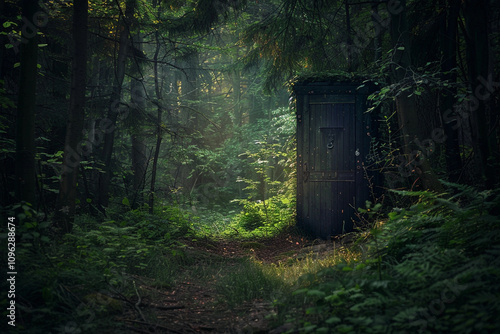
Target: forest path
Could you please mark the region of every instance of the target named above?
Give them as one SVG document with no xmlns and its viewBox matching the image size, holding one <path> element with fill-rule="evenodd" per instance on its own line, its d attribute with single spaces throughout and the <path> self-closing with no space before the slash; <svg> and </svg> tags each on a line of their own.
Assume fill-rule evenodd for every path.
<svg viewBox="0 0 500 334">
<path fill-rule="evenodd" d="M 231 305 L 226 301 L 218 289 L 218 282 L 228 275 L 239 275 L 245 259 L 251 258 L 259 262 L 272 263 L 293 259 L 304 250 L 304 246 L 311 243 L 302 236 L 283 234 L 272 238 L 258 241 L 200 240 L 184 240 L 186 246 L 184 250 L 186 263 L 180 267 L 177 278 L 172 286 L 156 286 L 154 281 L 138 277 L 137 292 L 141 297 L 141 303 L 121 319 L 132 332 L 145 333 L 268 333 L 270 329 L 269 322 L 264 318 L 274 310 L 270 302 L 258 299 Z"/>
</svg>

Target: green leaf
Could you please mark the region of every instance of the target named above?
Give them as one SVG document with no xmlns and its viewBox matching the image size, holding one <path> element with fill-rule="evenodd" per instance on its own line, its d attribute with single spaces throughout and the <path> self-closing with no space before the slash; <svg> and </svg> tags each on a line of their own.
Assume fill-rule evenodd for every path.
<svg viewBox="0 0 500 334">
<path fill-rule="evenodd" d="M 355 268 L 355 270 L 360 270 L 366 267 L 366 264 L 362 263 L 358 264 Z"/>
<path fill-rule="evenodd" d="M 317 326 L 318 325 L 308 325 L 310 326 L 305 326 L 303 329 L 306 333 L 309 332 L 313 331 Z"/>
<path fill-rule="evenodd" d="M 306 293 L 307 293 L 309 289 L 305 288 L 301 289 L 300 289 L 293 292 L 292 294 L 295 295 Z"/>
<path fill-rule="evenodd" d="M 332 324 L 336 323 L 341 322 L 341 319 L 337 317 L 334 316 L 329 318 L 324 322 L 331 325 Z"/>
<path fill-rule="evenodd" d="M 325 293 L 323 291 L 317 290 L 309 290 L 307 293 L 308 296 L 314 296 L 319 297 L 321 298 L 325 296 Z"/>
<path fill-rule="evenodd" d="M 396 49 L 402 51 L 405 50 L 405 47 L 401 46 L 402 47 L 399 47 Z"/>
<path fill-rule="evenodd" d="M 337 331 L 341 333 L 345 333 L 352 332 L 354 328 L 353 327 L 353 326 L 343 324 L 336 327 Z"/>
<path fill-rule="evenodd" d="M 123 205 L 130 206 L 130 202 L 129 202 L 128 198 L 124 197 L 122 201 L 122 203 Z"/>
</svg>

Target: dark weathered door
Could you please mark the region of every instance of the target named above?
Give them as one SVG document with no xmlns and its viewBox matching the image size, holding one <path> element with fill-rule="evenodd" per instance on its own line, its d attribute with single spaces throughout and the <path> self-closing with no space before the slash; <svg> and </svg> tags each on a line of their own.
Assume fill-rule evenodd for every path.
<svg viewBox="0 0 500 334">
<path fill-rule="evenodd" d="M 363 113 L 359 111 L 363 97 L 357 94 L 343 94 L 341 90 L 335 94 L 317 94 L 317 89 L 302 95 L 297 93 L 297 138 L 298 152 L 297 217 L 299 225 L 303 227 L 314 235 L 326 238 L 353 230 L 353 219 L 361 199 L 364 203 L 365 198 L 360 198 L 367 194 L 365 182 L 363 182 L 361 154 L 365 149 L 362 140 L 361 132 L 365 132 L 363 126 Z"/>
</svg>

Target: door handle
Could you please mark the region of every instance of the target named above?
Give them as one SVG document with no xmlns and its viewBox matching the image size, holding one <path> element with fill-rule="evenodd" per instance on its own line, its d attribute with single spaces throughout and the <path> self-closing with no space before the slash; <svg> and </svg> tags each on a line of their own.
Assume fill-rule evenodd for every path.
<svg viewBox="0 0 500 334">
<path fill-rule="evenodd" d="M 331 139 L 329 143 L 327 144 L 327 148 L 329 149 L 333 149 L 334 145 L 334 139 Z"/>
<path fill-rule="evenodd" d="M 330 138 L 329 144 L 328 142 L 327 147 L 328 149 L 332 149 L 334 148 L 335 134 L 331 132 L 329 135 L 329 140 Z"/>
</svg>

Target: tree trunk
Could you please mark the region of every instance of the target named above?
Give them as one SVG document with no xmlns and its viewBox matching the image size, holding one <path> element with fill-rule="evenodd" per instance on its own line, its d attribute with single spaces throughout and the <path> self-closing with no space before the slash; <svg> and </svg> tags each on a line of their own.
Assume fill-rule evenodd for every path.
<svg viewBox="0 0 500 334">
<path fill-rule="evenodd" d="M 132 67 L 134 68 L 133 72 L 136 77 L 131 79 L 131 117 L 133 126 L 131 130 L 131 136 L 132 150 L 131 155 L 133 175 L 133 179 L 134 197 L 132 203 L 132 208 L 136 208 L 144 204 L 143 188 L 144 190 L 147 164 L 146 146 L 144 142 L 144 136 L 142 124 L 143 115 L 146 105 L 146 95 L 142 79 L 142 74 L 140 68 L 140 59 L 133 59 Z M 135 32 L 133 38 L 135 50 L 142 52 L 142 39 L 138 28 Z"/>
<path fill-rule="evenodd" d="M 158 57 L 160 50 L 161 46 L 159 37 L 159 33 L 158 31 L 155 32 L 156 48 L 154 58 L 154 77 L 155 93 L 157 101 L 157 114 L 156 127 L 157 125 L 156 134 L 157 138 L 156 139 L 155 153 L 154 154 L 151 175 L 151 179 L 149 197 L 149 213 L 152 214 L 154 213 L 154 205 L 155 191 L 157 168 L 161 145 L 163 133 L 162 132 L 162 102 L 163 104 L 162 92 L 160 88 L 158 68 Z M 158 4 L 154 0 L 154 6 L 156 7 Z M 158 14 L 160 14 L 160 7 L 158 6 Z"/>
<path fill-rule="evenodd" d="M 238 126 L 242 126 L 243 122 L 241 102 L 241 84 L 240 71 L 236 70 L 232 72 L 231 73 L 234 98 L 233 100 L 234 104 L 234 112 L 235 124 Z"/>
<path fill-rule="evenodd" d="M 77 186 L 78 170 L 81 158 L 81 139 L 84 122 L 86 82 L 87 52 L 87 40 L 88 0 L 74 0 L 73 26 L 74 54 L 72 65 L 72 78 L 70 100 L 70 104 L 65 141 L 63 168 L 60 181 L 59 194 L 55 223 L 63 232 L 70 232 L 73 224 L 77 191 Z"/>
<path fill-rule="evenodd" d="M 125 17 L 122 17 L 122 24 L 119 42 L 118 58 L 116 64 L 113 89 L 108 110 L 108 116 L 105 122 L 101 126 L 104 133 L 104 142 L 101 159 L 104 164 L 104 173 L 100 173 L 99 182 L 98 206 L 103 212 L 109 204 L 109 188 L 113 171 L 112 170 L 111 161 L 114 144 L 114 140 L 116 124 L 121 108 L 121 98 L 122 86 L 125 74 L 126 60 L 129 47 L 129 33 L 130 35 L 129 23 L 135 10 L 136 0 L 128 0 L 126 3 Z"/>
<path fill-rule="evenodd" d="M 382 30 L 383 28 L 377 18 L 379 18 L 379 13 L 378 9 L 379 3 L 376 2 L 371 4 L 372 12 L 372 22 L 374 26 L 375 30 L 375 35 L 373 39 L 374 47 L 374 62 L 376 62 L 380 60 L 382 56 Z"/>
<path fill-rule="evenodd" d="M 38 10 L 38 6 L 36 1 L 26 0 L 22 0 L 22 11 L 23 17 L 27 19 L 22 30 L 22 41 L 20 49 L 20 78 L 19 95 L 16 125 L 17 129 L 16 140 L 16 167 L 17 189 L 17 199 L 35 205 L 36 195 L 36 183 L 35 179 L 36 175 L 35 162 L 35 113 L 36 91 L 36 84 L 38 72 L 37 65 L 38 41 L 37 34 L 37 30 L 32 21 L 34 15 Z"/>
<path fill-rule="evenodd" d="M 492 76 L 489 66 L 489 39 L 488 22 L 489 2 L 486 0 L 465 0 L 464 15 L 467 35 L 466 38 L 466 54 L 470 86 L 476 100 L 476 110 L 470 110 L 472 127 L 472 136 L 475 161 L 475 166 L 479 172 L 479 178 L 483 181 L 486 188 L 490 188 L 495 187 L 497 179 L 496 175 L 495 162 L 492 158 L 492 153 L 496 144 L 495 132 L 490 129 L 488 125 L 488 100 L 492 101 L 488 97 L 490 87 L 484 87 L 483 82 L 488 80 L 487 78 Z"/>
<path fill-rule="evenodd" d="M 459 0 L 441 0 L 441 8 L 445 14 L 442 17 L 440 27 L 440 42 L 443 58 L 441 69 L 443 74 L 442 78 L 453 83 L 457 81 L 456 73 L 451 71 L 457 67 L 456 53 L 457 47 L 457 39 L 458 17 L 460 6 Z M 450 89 L 443 91 L 440 105 L 443 128 L 447 139 L 445 143 L 446 152 L 445 156 L 448 175 L 451 182 L 458 182 L 462 168 L 462 161 L 460 156 L 460 152 L 457 128 L 455 122 L 449 122 L 450 117 L 456 117 L 454 109 L 456 89 Z"/>
<path fill-rule="evenodd" d="M 351 72 L 353 67 L 352 64 L 353 63 L 352 56 L 352 44 L 351 29 L 350 16 L 349 5 L 348 0 L 344 0 L 345 10 L 346 28 L 347 60 L 347 72 Z"/>
<path fill-rule="evenodd" d="M 409 96 L 409 92 L 401 92 L 396 98 L 396 105 L 399 123 L 403 137 L 403 149 L 406 159 L 406 164 L 404 168 L 406 175 L 415 175 L 421 180 L 421 184 L 424 189 L 442 192 L 443 188 L 430 166 L 428 159 L 418 146 L 417 140 L 421 140 L 424 136 L 419 129 L 425 128 L 420 125 L 420 120 L 418 114 L 417 102 L 415 95 Z M 407 79 L 407 71 L 411 66 L 411 47 L 409 29 L 406 13 L 406 0 L 399 1 L 400 8 L 396 8 L 391 11 L 391 37 L 394 50 L 394 57 L 396 65 L 393 69 L 392 74 L 394 82 L 400 82 Z"/>
</svg>

